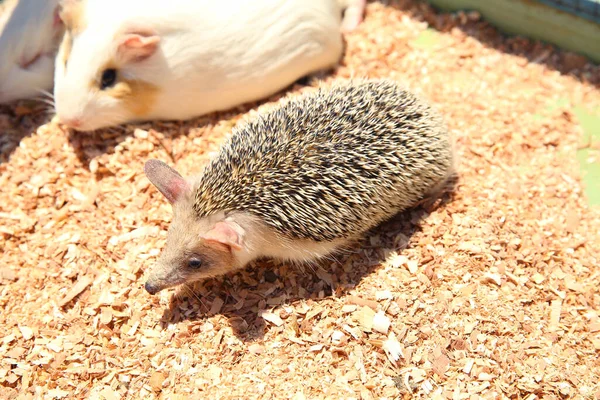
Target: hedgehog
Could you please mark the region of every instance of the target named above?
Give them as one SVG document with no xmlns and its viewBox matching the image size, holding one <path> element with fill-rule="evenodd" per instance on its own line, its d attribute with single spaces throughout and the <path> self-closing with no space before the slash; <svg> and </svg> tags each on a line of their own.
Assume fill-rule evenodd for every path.
<svg viewBox="0 0 600 400">
<path fill-rule="evenodd" d="M 244 120 L 233 129 L 232 134 L 199 175 L 186 179 L 164 162 L 152 158 L 145 163 L 144 172 L 150 181 L 172 205 L 173 217 L 167 233 L 166 244 L 156 264 L 150 270 L 145 286 L 148 293 L 155 294 L 164 289 L 241 269 L 253 260 L 268 258 L 295 263 L 313 263 L 340 250 L 383 222 L 434 194 L 448 182 L 454 170 L 454 155 L 452 141 L 441 115 L 428 104 L 391 79 L 356 79 L 334 83 L 295 97 L 290 96 L 273 109 Z"/>
</svg>

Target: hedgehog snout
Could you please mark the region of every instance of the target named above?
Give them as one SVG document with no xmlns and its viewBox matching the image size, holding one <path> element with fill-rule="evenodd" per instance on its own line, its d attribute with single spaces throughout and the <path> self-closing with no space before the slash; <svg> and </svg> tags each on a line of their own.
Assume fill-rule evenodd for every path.
<svg viewBox="0 0 600 400">
<path fill-rule="evenodd" d="M 165 264 L 159 263 L 158 262 L 150 272 L 144 285 L 145 290 L 151 295 L 156 294 L 164 289 L 176 286 L 185 282 L 185 277 L 180 274 L 178 270 L 166 267 Z"/>
<path fill-rule="evenodd" d="M 151 295 L 154 295 L 160 291 L 161 289 L 159 286 L 149 281 L 147 281 L 144 286 L 145 290 Z"/>
</svg>

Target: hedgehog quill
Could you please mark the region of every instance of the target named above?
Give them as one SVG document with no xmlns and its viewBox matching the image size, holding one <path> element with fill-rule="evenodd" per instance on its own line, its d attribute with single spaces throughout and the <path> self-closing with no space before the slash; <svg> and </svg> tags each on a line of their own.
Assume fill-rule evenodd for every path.
<svg viewBox="0 0 600 400">
<path fill-rule="evenodd" d="M 276 108 L 236 127 L 217 155 L 196 178 L 186 179 L 162 161 L 152 159 L 146 162 L 144 170 L 148 178 L 172 205 L 173 218 L 167 234 L 166 245 L 156 264 L 150 271 L 145 288 L 151 295 L 173 286 L 227 273 L 242 268 L 255 259 L 270 258 L 302 263 L 314 261 L 333 253 L 399 212 L 411 207 L 442 188 L 454 173 L 454 153 L 451 139 L 441 116 L 432 107 L 392 81 L 382 79 L 349 81 L 289 99 Z"/>
</svg>

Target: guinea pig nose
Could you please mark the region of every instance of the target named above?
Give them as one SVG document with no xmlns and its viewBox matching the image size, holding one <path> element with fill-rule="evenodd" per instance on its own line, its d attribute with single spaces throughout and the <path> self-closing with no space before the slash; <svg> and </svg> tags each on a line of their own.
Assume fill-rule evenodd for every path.
<svg viewBox="0 0 600 400">
<path fill-rule="evenodd" d="M 156 294 L 159 290 L 159 288 L 153 285 L 149 282 L 146 282 L 144 286 L 145 290 L 151 295 L 152 295 Z"/>
<path fill-rule="evenodd" d="M 69 119 L 61 119 L 61 122 L 65 125 L 69 127 L 76 128 L 80 127 L 82 124 L 82 120 L 77 118 L 73 118 Z"/>
</svg>

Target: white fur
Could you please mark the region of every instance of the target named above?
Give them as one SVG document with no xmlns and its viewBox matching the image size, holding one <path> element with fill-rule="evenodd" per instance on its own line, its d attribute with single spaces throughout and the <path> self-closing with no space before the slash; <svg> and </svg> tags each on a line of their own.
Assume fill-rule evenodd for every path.
<svg viewBox="0 0 600 400">
<path fill-rule="evenodd" d="M 211 112 L 228 109 L 244 103 L 264 98 L 280 90 L 305 75 L 335 66 L 341 57 L 343 49 L 341 31 L 342 3 L 338 0 L 126 0 L 87 0 L 85 12 L 87 28 L 75 39 L 69 60 L 67 70 L 58 61 L 55 76 L 55 98 L 57 115 L 63 120 L 79 119 L 84 123 L 77 129 L 88 130 L 139 120 L 170 119 L 185 120 Z M 99 77 L 101 67 L 115 57 L 117 33 L 130 26 L 151 27 L 162 37 L 158 52 L 143 62 L 123 66 L 118 73 L 125 77 L 149 82 L 159 87 L 159 96 L 151 111 L 141 117 L 130 114 L 119 101 L 89 87 L 91 82 Z"/>
<path fill-rule="evenodd" d="M 54 23 L 55 10 L 58 5 L 58 0 L 18 0 L 7 0 L 13 2 L 6 5 L 0 23 L 0 103 L 10 102 L 15 100 L 39 96 L 42 90 L 51 90 L 53 85 L 54 65 L 54 59 L 62 34 L 62 26 Z M 25 67 L 22 65 L 39 56 L 36 61 Z"/>
<path fill-rule="evenodd" d="M 346 241 L 341 239 L 329 242 L 318 242 L 306 239 L 293 239 L 287 238 L 277 233 L 275 229 L 271 228 L 263 222 L 250 215 L 242 213 L 236 213 L 226 217 L 225 222 L 230 221 L 242 228 L 238 232 L 242 237 L 243 247 L 239 250 L 234 250 L 233 254 L 236 260 L 238 268 L 242 268 L 252 261 L 263 257 L 279 260 L 300 263 L 309 263 L 329 255 L 344 245 Z"/>
</svg>

